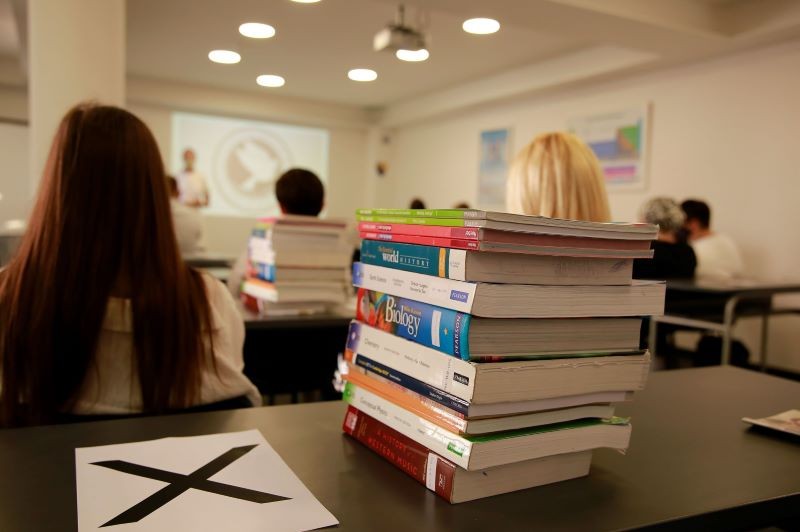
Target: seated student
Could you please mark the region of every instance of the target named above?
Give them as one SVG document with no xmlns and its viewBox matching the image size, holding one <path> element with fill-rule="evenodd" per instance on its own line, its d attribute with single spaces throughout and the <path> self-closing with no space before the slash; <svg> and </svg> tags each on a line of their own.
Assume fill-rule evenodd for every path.
<svg viewBox="0 0 800 532">
<path fill-rule="evenodd" d="M 185 256 L 199 253 L 203 251 L 204 247 L 202 243 L 203 232 L 201 215 L 198 209 L 189 207 L 179 201 L 179 193 L 177 181 L 173 176 L 167 176 L 168 187 L 170 194 L 170 204 L 177 242 L 181 254 Z"/>
<path fill-rule="evenodd" d="M 277 201 L 282 214 L 297 215 L 318 216 L 324 207 L 324 186 L 316 174 L 306 169 L 294 168 L 283 173 L 276 182 L 275 191 Z M 227 281 L 228 289 L 234 296 L 238 296 L 247 271 L 248 254 L 246 249 L 239 257 L 233 267 Z"/>
<path fill-rule="evenodd" d="M 425 203 L 419 198 L 413 198 L 411 202 L 410 201 L 409 209 L 425 209 L 426 207 Z"/>
<path fill-rule="evenodd" d="M 468 203 L 466 202 L 460 202 L 454 205 L 455 210 L 456 209 L 470 209 L 470 207 Z"/>
<path fill-rule="evenodd" d="M 642 208 L 640 217 L 643 222 L 660 225 L 657 239 L 651 244 L 655 254 L 652 259 L 638 259 L 634 260 L 633 274 L 634 278 L 657 279 L 680 278 L 691 278 L 694 274 L 697 263 L 694 252 L 691 247 L 681 238 L 680 233 L 684 220 L 683 212 L 677 202 L 670 198 L 658 197 L 647 201 Z"/>
<path fill-rule="evenodd" d="M 610 221 L 610 212 L 603 174 L 596 157 L 590 148 L 574 135 L 562 132 L 540 134 L 515 157 L 510 170 L 506 190 L 506 201 L 509 212 L 558 218 L 604 222 Z"/>
<path fill-rule="evenodd" d="M 27 229 L 17 254 L 0 276 L 0 414 L 0 427 L 56 422 L 63 414 L 109 414 L 158 413 L 227 401 L 255 405 L 261 402 L 258 391 L 242 372 L 243 323 L 231 297 L 219 282 L 185 265 L 176 245 L 161 157 L 150 130 L 136 116 L 116 107 L 81 105 L 69 111 L 58 128 Z"/>
<path fill-rule="evenodd" d="M 705 278 L 728 279 L 741 275 L 743 270 L 742 260 L 738 248 L 733 240 L 726 235 L 711 231 L 710 222 L 711 215 L 709 206 L 704 201 L 688 199 L 680 205 L 685 214 L 684 229 L 697 258 L 696 276 Z"/>
</svg>

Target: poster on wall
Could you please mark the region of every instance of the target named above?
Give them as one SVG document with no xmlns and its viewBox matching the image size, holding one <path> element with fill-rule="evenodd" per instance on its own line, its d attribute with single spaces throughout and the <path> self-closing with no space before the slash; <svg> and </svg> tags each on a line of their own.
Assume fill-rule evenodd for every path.
<svg viewBox="0 0 800 532">
<path fill-rule="evenodd" d="M 186 150 L 192 150 L 195 155 L 194 171 L 204 179 L 208 190 L 209 202 L 204 214 L 248 217 L 273 215 L 279 213 L 274 193 L 275 180 L 285 171 L 293 167 L 307 168 L 317 174 L 323 182 L 327 183 L 329 134 L 328 130 L 275 123 L 187 113 L 174 113 L 172 117 L 172 138 L 171 171 L 177 175 L 184 171 Z"/>
<path fill-rule="evenodd" d="M 490 210 L 505 210 L 505 187 L 511 152 L 509 129 L 484 130 L 480 134 L 480 154 L 478 188 L 478 206 L 483 209 Z"/>
<path fill-rule="evenodd" d="M 574 118 L 569 121 L 569 130 L 584 140 L 592 149 L 598 158 L 604 173 L 607 187 L 613 189 L 643 190 L 646 186 L 647 156 L 649 151 L 648 124 L 649 106 L 643 105 L 600 114 L 601 113 Z"/>
</svg>

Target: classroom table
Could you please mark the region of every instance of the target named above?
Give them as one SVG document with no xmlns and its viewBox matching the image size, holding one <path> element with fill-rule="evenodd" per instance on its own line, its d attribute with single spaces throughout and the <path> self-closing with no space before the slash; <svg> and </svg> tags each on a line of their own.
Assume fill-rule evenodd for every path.
<svg viewBox="0 0 800 532">
<path fill-rule="evenodd" d="M 228 256 L 208 253 L 202 253 L 198 254 L 186 255 L 183 258 L 185 263 L 190 266 L 203 269 L 208 268 L 230 268 L 236 260 L 236 258 Z"/>
<path fill-rule="evenodd" d="M 664 316 L 655 316 L 650 319 L 648 345 L 652 353 L 656 355 L 657 335 L 657 328 L 660 322 L 686 328 L 706 330 L 721 333 L 722 339 L 722 365 L 730 364 L 733 328 L 737 319 L 746 316 L 760 316 L 762 321 L 760 344 L 760 365 L 763 370 L 766 366 L 769 324 L 769 317 L 780 314 L 795 314 L 800 313 L 799 309 L 775 308 L 772 303 L 772 297 L 781 294 L 800 293 L 800 283 L 778 283 L 747 279 L 738 279 L 723 281 L 694 279 L 690 280 L 668 280 L 666 288 L 666 307 Z"/>
<path fill-rule="evenodd" d="M 293 402 L 297 402 L 301 392 L 320 391 L 325 399 L 336 398 L 332 383 L 334 372 L 337 368 L 338 355 L 344 351 L 349 324 L 355 313 L 347 307 L 335 312 L 294 316 L 260 316 L 249 311 L 240 305 L 240 311 L 244 319 L 246 332 L 244 348 L 245 372 L 270 403 L 276 394 L 290 394 Z"/>
<path fill-rule="evenodd" d="M 75 530 L 76 522 L 74 448 L 144 440 L 172 436 L 189 436 L 257 428 L 318 499 L 339 519 L 343 531 L 457 530 L 461 531 L 663 529 L 741 530 L 800 521 L 800 441 L 751 429 L 740 420 L 741 416 L 762 417 L 800 406 L 800 383 L 728 366 L 653 373 L 645 390 L 618 410 L 633 417 L 633 435 L 627 456 L 610 450 L 595 451 L 590 476 L 452 506 L 341 432 L 344 404 L 330 402 L 29 428 L 0 431 L 0 530 Z"/>
</svg>

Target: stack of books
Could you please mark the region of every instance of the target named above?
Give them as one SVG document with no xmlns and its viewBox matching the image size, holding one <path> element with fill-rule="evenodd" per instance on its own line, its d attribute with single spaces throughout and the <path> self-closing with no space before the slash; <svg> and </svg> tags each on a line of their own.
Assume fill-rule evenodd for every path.
<svg viewBox="0 0 800 532">
<path fill-rule="evenodd" d="M 359 210 L 357 215 L 362 238 L 361 262 L 354 265 L 353 282 L 358 288 L 357 320 L 351 323 L 345 355 L 348 366 L 344 397 L 349 404 L 343 430 L 450 502 L 455 503 L 588 475 L 593 448 L 627 449 L 632 428 L 627 420 L 614 416 L 614 406 L 645 386 L 651 356 L 640 349 L 639 339 L 642 316 L 662 314 L 666 286 L 661 282 L 632 280 L 632 259 L 651 257 L 650 242 L 658 232 L 653 225 L 584 222 L 469 210 Z"/>
<path fill-rule="evenodd" d="M 247 307 L 262 314 L 290 314 L 328 311 L 331 307 L 345 303 L 350 293 L 350 268 L 353 250 L 346 237 L 346 222 L 337 220 L 325 220 L 314 217 L 286 215 L 260 219 L 252 231 L 248 246 L 248 270 L 242 286 L 243 299 Z"/>
</svg>

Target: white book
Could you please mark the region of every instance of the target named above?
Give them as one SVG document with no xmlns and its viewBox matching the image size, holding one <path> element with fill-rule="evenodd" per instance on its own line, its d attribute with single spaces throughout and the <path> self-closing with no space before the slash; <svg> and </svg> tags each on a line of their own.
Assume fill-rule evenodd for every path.
<svg viewBox="0 0 800 532">
<path fill-rule="evenodd" d="M 563 318 L 662 315 L 664 310 L 665 282 L 634 280 L 631 285 L 567 286 L 512 284 L 475 283 L 442 278 L 385 267 L 355 263 L 353 267 L 353 285 L 360 287 L 422 302 L 482 317 L 497 318 Z"/>
<path fill-rule="evenodd" d="M 396 381 L 409 377 L 472 403 L 496 403 L 533 400 L 614 391 L 628 392 L 643 389 L 650 367 L 650 353 L 535 360 L 506 361 L 495 363 L 477 363 L 465 361 L 353 320 L 348 335 L 347 348 L 354 364 L 369 370 L 377 367 L 396 371 Z"/>
</svg>

